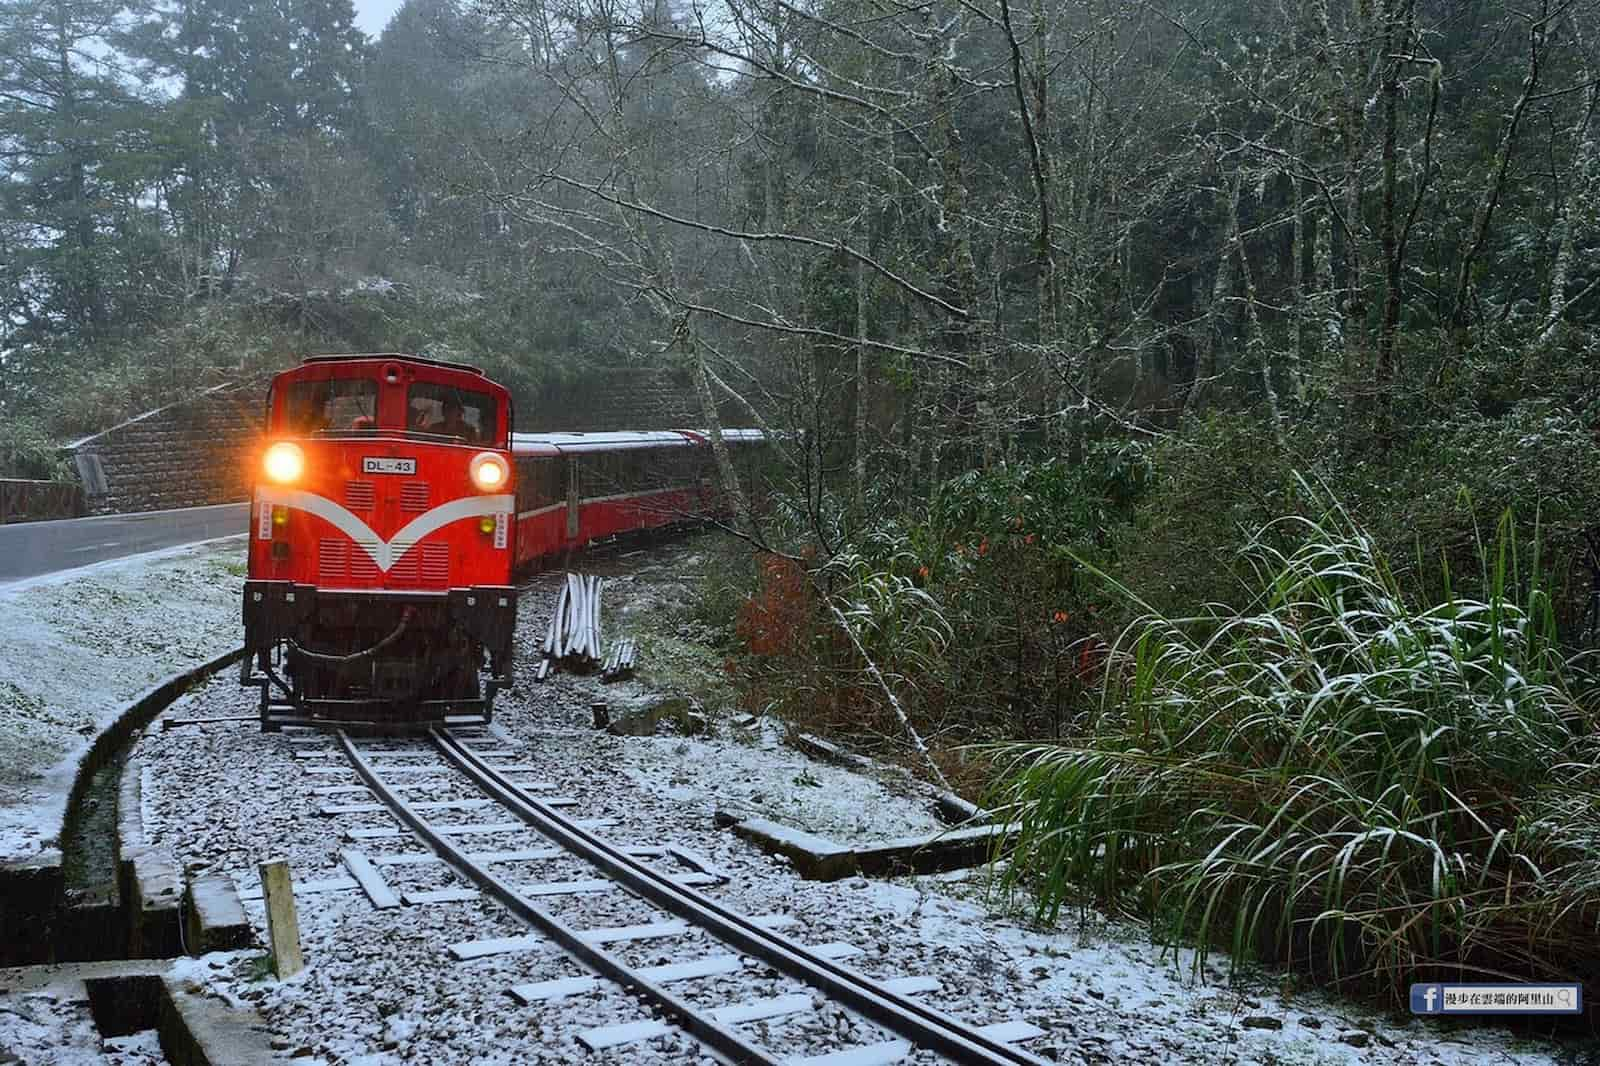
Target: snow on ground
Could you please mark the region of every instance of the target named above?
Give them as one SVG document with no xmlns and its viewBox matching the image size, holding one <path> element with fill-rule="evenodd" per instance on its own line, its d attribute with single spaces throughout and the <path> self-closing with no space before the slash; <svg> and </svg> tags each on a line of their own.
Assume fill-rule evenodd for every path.
<svg viewBox="0 0 1600 1066">
<path fill-rule="evenodd" d="M 28 856 L 53 843 L 79 760 L 96 734 L 139 694 L 177 672 L 210 659 L 239 644 L 239 604 L 243 581 L 241 541 L 235 538 L 112 561 L 81 569 L 0 586 L 0 822 L 0 858 Z"/>
<path fill-rule="evenodd" d="M 922 806 L 903 793 L 911 786 L 892 771 L 876 778 L 817 761 L 781 743 L 781 731 L 763 719 L 747 730 L 729 729 L 730 738 L 637 737 L 620 751 L 622 769 L 641 786 L 668 800 L 737 813 L 739 817 L 761 817 L 837 841 L 885 840 L 921 834 L 931 836 L 947 828 L 933 813 L 931 800 Z"/>
<path fill-rule="evenodd" d="M 980 875 L 821 883 L 799 880 L 790 867 L 713 824 L 714 810 L 738 806 L 846 842 L 936 831 L 924 793 L 890 772 L 876 779 L 814 761 L 782 745 L 770 727 L 737 730 L 713 707 L 711 737 L 616 737 L 589 728 L 590 703 L 644 701 L 649 694 L 563 674 L 536 685 L 525 678 L 498 706 L 493 735 L 555 793 L 576 799 L 576 817 L 615 819 L 601 834 L 621 845 L 675 845 L 700 855 L 729 879 L 706 893 L 744 914 L 783 913 L 797 922 L 785 933 L 804 943 L 849 942 L 862 950 L 846 963 L 874 977 L 932 976 L 941 983 L 924 1001 L 975 1023 L 1026 1020 L 1047 1031 L 1028 1048 L 1048 1060 L 1304 1066 L 1515 1064 L 1529 1066 L 1600 1060 L 1597 1046 L 1527 1041 L 1498 1028 L 1428 1023 L 1306 993 L 1286 998 L 1275 980 L 1229 986 L 1226 959 L 1214 957 L 1201 984 L 1135 928 L 1069 919 L 1058 929 L 1036 929 L 986 896 Z M 308 970 L 287 982 L 272 981 L 249 953 L 208 958 L 193 974 L 217 995 L 262 1010 L 279 1054 L 299 1062 L 370 1066 L 406 1063 L 697 1064 L 711 1060 L 678 1032 L 593 1054 L 574 1041 L 584 1027 L 642 1020 L 649 1009 L 609 984 L 567 999 L 521 1007 L 506 994 L 512 984 L 580 975 L 583 969 L 552 945 L 458 962 L 447 951 L 454 942 L 526 932 L 498 906 L 477 899 L 374 911 L 360 891 L 300 891 L 296 897 Z M 384 814 L 323 815 L 311 788 L 350 788 L 354 782 L 329 739 L 262 734 L 248 723 L 149 731 L 139 743 L 149 842 L 172 848 L 181 866 L 207 865 L 250 887 L 259 861 L 280 854 L 289 861 L 298 882 L 339 877 L 344 831 L 388 824 Z M 870 1025 L 827 1003 L 811 1012 L 761 1023 L 760 1042 L 788 1054 L 815 1054 L 884 1037 Z M 541 897 L 541 905 L 579 927 L 627 925 L 662 917 L 623 892 Z M 701 1006 L 798 991 L 788 980 L 749 965 L 740 973 L 671 985 L 674 992 Z M 219 677 L 166 713 L 179 717 L 247 712 L 252 696 Z M 615 951 L 639 965 L 679 961 L 727 950 L 702 938 L 616 944 Z M 441 864 L 407 863 L 379 867 L 396 891 L 460 886 Z M 517 884 L 594 876 L 573 858 L 497 866 Z M 446 767 L 413 781 L 416 800 L 468 797 L 472 788 Z M 553 596 L 546 581 L 523 603 L 520 641 L 541 634 Z M 540 845 L 527 829 L 472 837 L 471 850 L 514 851 Z M 417 841 L 402 838 L 359 842 L 370 857 L 424 854 Z M 362 740 L 385 760 L 421 759 L 413 742 Z M 264 909 L 250 901 L 245 906 L 264 943 Z M 477 823 L 481 815 L 459 811 L 438 820 Z M 360 792 L 344 792 L 332 802 L 361 802 Z M 918 1052 L 907 1063 L 936 1061 Z"/>
<path fill-rule="evenodd" d="M 168 1061 L 161 1049 L 157 1032 L 151 1029 L 120 1037 L 102 1037 L 94 1023 L 82 983 L 66 982 L 11 995 L 0 994 L 0 1063 L 9 1066 L 160 1066 Z"/>
</svg>

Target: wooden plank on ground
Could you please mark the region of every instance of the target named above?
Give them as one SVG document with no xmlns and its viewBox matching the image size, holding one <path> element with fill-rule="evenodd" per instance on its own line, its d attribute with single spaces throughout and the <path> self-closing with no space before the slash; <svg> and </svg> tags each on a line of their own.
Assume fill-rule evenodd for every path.
<svg viewBox="0 0 1600 1066">
<path fill-rule="evenodd" d="M 468 853 L 468 859 L 479 864 L 542 861 L 564 857 L 571 853 L 557 847 L 543 847 L 539 848 Z M 432 853 L 413 852 L 379 856 L 372 861 L 378 866 L 415 865 L 431 865 L 444 862 L 441 858 Z M 652 857 L 662 855 L 666 849 L 658 847 L 622 848 L 628 854 L 635 857 Z"/>
<path fill-rule="evenodd" d="M 494 800 L 477 799 L 413 803 L 412 808 L 418 811 L 477 810 L 496 805 Z M 324 805 L 318 812 L 325 816 L 378 813 L 388 810 L 388 805 L 380 803 L 356 803 L 358 804 Z"/>
<path fill-rule="evenodd" d="M 295 883 L 293 887 L 296 893 L 301 896 L 355 890 L 360 884 L 351 878 L 341 876 L 332 878 L 314 880 Z M 240 899 L 251 901 L 264 899 L 265 892 L 260 884 L 239 889 L 238 894 Z"/>
<path fill-rule="evenodd" d="M 543 882 L 520 885 L 515 890 L 524 897 L 537 897 L 557 895 L 600 893 L 615 891 L 621 888 L 620 883 L 607 879 L 584 879 L 558 882 Z"/>
<path fill-rule="evenodd" d="M 270 950 L 274 971 L 280 979 L 290 977 L 304 968 L 291 876 L 286 859 L 272 859 L 259 864 L 259 872 L 265 896 L 269 931 Z"/>
<path fill-rule="evenodd" d="M 517 764 L 492 765 L 487 768 L 504 774 L 517 774 L 542 772 L 544 768 L 529 764 Z M 526 782 L 516 782 L 517 787 L 526 790 L 549 790 L 556 787 L 555 782 L 541 781 L 530 781 Z"/>
<path fill-rule="evenodd" d="M 370 793 L 370 789 L 364 784 L 324 786 L 311 789 L 312 795 L 321 796 L 353 795 Z M 437 788 L 446 786 L 448 782 L 442 779 L 433 779 L 390 784 L 390 788 L 400 791 L 414 789 Z"/>
<path fill-rule="evenodd" d="M 534 897 L 575 894 L 601 893 L 621 890 L 622 886 L 614 880 L 597 878 L 552 882 L 529 883 L 517 887 L 516 891 L 523 896 Z M 703 874 L 690 874 L 671 878 L 675 883 L 686 886 L 695 886 L 715 883 L 715 879 Z"/>
<path fill-rule="evenodd" d="M 457 943 L 450 946 L 449 951 L 458 961 L 466 961 L 477 958 L 522 951 L 535 950 L 551 943 L 545 936 L 534 934 L 523 934 L 513 936 L 483 939 Z"/>
<path fill-rule="evenodd" d="M 925 976 L 911 976 L 891 979 L 883 983 L 882 987 L 887 991 L 902 995 L 914 995 L 926 992 L 937 991 L 942 988 L 942 983 L 936 978 Z"/>
<path fill-rule="evenodd" d="M 908 1041 L 895 1040 L 813 1056 L 786 1060 L 792 1066 L 887 1066 L 901 1061 L 910 1055 L 912 1046 Z"/>
<path fill-rule="evenodd" d="M 401 902 L 364 853 L 355 849 L 342 849 L 340 853 L 342 861 L 367 895 L 375 909 L 386 909 L 399 906 Z"/>
<path fill-rule="evenodd" d="M 1044 1030 L 1025 1021 L 1011 1021 L 982 1026 L 981 1030 L 988 1038 L 1007 1043 L 1018 1043 L 1035 1039 L 1044 1034 Z"/>
<path fill-rule="evenodd" d="M 260 720 L 259 714 L 227 716 L 181 719 L 162 719 L 162 731 L 194 725 L 223 724 L 245 722 L 256 722 Z"/>
<path fill-rule="evenodd" d="M 439 890 L 411 892 L 403 893 L 403 900 L 408 906 L 435 903 L 472 901 L 480 898 L 480 891 L 473 889 L 452 888 Z"/>
<path fill-rule="evenodd" d="M 642 968 L 637 972 L 642 980 L 665 983 L 733 973 L 742 968 L 743 960 L 739 955 L 719 955 L 685 962 Z M 602 984 L 602 978 L 590 976 L 552 980 L 514 986 L 511 990 L 512 995 L 525 1005 L 545 1000 L 563 998 L 591 991 Z"/>
<path fill-rule="evenodd" d="M 687 923 L 675 920 L 636 925 L 598 928 L 579 931 L 579 937 L 589 943 L 598 944 L 640 941 L 678 936 L 690 931 Z M 457 959 L 462 960 L 534 949 L 551 942 L 539 935 L 519 935 L 462 942 L 451 946 L 450 951 Z M 752 923 L 770 929 L 788 928 L 799 923 L 790 915 L 768 914 L 751 917 Z M 928 990 L 919 984 L 913 991 Z M 938 982 L 933 980 L 932 987 L 939 987 Z M 923 983 L 926 979 L 918 978 L 913 980 Z"/>
<path fill-rule="evenodd" d="M 667 846 L 667 852 L 684 864 L 700 872 L 712 877 L 719 883 L 723 883 L 729 880 L 728 876 L 698 853 L 676 845 Z"/>
<path fill-rule="evenodd" d="M 502 822 L 433 827 L 437 832 L 447 835 L 482 835 L 508 833 L 530 829 L 524 822 Z M 346 839 L 351 841 L 401 838 L 411 836 L 410 829 L 369 827 L 347 830 L 344 835 Z M 588 829 L 610 828 L 616 825 L 616 819 L 608 818 L 575 820 L 573 824 Z"/>
<path fill-rule="evenodd" d="M 795 994 L 721 1006 L 707 1012 L 717 1021 L 726 1026 L 802 1013 L 813 1009 L 814 1001 L 810 995 Z M 650 1039 L 672 1030 L 668 1023 L 658 1021 L 640 1021 L 593 1028 L 580 1032 L 576 1038 L 593 1052 Z"/>
</svg>

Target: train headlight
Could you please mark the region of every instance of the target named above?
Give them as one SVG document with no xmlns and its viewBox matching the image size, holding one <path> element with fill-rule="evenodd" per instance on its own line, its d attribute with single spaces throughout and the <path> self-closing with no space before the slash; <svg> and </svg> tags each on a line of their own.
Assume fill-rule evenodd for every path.
<svg viewBox="0 0 1600 1066">
<path fill-rule="evenodd" d="M 304 472 L 305 460 L 302 450 L 295 444 L 288 442 L 278 442 L 270 447 L 264 455 L 263 466 L 267 477 L 274 481 L 287 484 L 298 480 Z"/>
<path fill-rule="evenodd" d="M 469 472 L 474 485 L 481 491 L 490 492 L 504 488 L 508 484 L 510 476 L 509 465 L 503 457 L 491 452 L 481 452 L 472 459 L 469 466 Z"/>
</svg>

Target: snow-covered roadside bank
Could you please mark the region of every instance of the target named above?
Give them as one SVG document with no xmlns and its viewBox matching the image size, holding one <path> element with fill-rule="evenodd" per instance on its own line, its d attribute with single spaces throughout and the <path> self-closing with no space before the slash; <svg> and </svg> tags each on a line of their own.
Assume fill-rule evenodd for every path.
<svg viewBox="0 0 1600 1066">
<path fill-rule="evenodd" d="M 27 857 L 54 843 L 80 758 L 94 738 L 133 698 L 171 675 L 226 652 L 240 640 L 239 599 L 244 581 L 240 537 L 102 563 L 86 568 L 0 586 L 0 858 Z"/>
</svg>

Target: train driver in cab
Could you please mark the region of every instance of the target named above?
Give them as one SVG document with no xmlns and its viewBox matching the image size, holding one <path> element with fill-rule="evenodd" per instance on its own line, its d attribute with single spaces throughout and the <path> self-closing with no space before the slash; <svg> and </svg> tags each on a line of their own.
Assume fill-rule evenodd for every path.
<svg viewBox="0 0 1600 1066">
<path fill-rule="evenodd" d="M 463 418 L 463 407 L 459 399 L 453 395 L 445 397 L 442 403 L 442 418 L 423 427 L 425 432 L 456 437 L 471 441 L 477 439 L 477 430 Z"/>
</svg>

